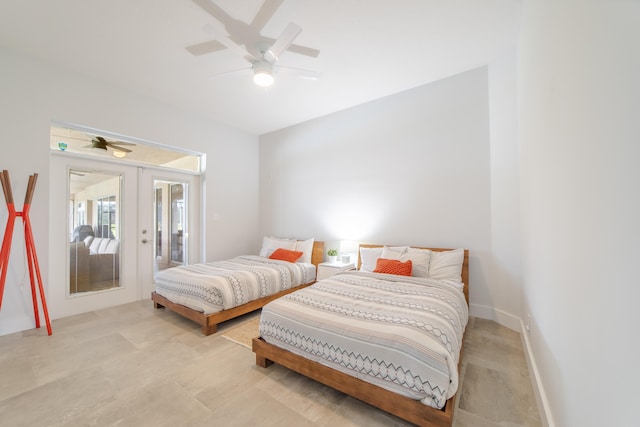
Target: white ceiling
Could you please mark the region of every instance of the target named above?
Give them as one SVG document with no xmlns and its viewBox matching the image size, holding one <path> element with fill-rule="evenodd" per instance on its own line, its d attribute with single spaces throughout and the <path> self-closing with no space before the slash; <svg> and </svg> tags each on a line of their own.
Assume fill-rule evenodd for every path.
<svg viewBox="0 0 640 427">
<path fill-rule="evenodd" d="M 0 44 L 32 55 L 66 68 L 255 134 L 263 134 L 424 84 L 489 63 L 515 46 L 521 0 L 285 0 L 261 32 L 263 36 L 277 38 L 289 22 L 294 22 L 303 28 L 295 43 L 321 50 L 317 59 L 285 51 L 278 64 L 322 72 L 322 78 L 316 81 L 276 73 L 276 85 L 266 89 L 253 85 L 250 75 L 216 74 L 248 66 L 247 62 L 229 49 L 200 56 L 193 55 L 184 48 L 214 38 L 205 31 L 205 24 L 215 24 L 214 18 L 190 0 L 0 0 Z M 263 4 L 263 0 L 213 0 L 234 18 L 249 23 Z"/>
</svg>

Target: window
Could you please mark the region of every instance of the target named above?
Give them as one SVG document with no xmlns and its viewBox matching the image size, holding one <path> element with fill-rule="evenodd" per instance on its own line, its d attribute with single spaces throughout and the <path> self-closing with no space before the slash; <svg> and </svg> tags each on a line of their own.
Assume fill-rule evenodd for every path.
<svg viewBox="0 0 640 427">
<path fill-rule="evenodd" d="M 78 154 L 93 157 L 97 160 L 108 160 L 138 165 L 162 166 L 176 170 L 191 172 L 201 172 L 201 155 L 166 147 L 130 138 L 125 141 L 120 137 L 108 133 L 80 127 L 70 127 L 59 125 L 52 125 L 50 129 L 50 136 L 49 147 L 52 151 Z M 98 143 L 97 137 L 103 139 L 102 143 Z"/>
<path fill-rule="evenodd" d="M 96 237 L 114 238 L 118 235 L 116 227 L 116 195 L 100 198 L 97 201 L 97 212 L 98 210 L 97 224 Z"/>
</svg>

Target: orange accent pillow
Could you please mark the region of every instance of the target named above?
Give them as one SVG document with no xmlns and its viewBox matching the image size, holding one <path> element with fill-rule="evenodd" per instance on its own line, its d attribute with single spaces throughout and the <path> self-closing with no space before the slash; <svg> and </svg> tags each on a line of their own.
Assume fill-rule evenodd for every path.
<svg viewBox="0 0 640 427">
<path fill-rule="evenodd" d="M 376 273 L 394 274 L 395 275 L 411 276 L 412 270 L 412 261 L 410 260 L 403 262 L 397 260 L 381 258 L 378 258 L 376 262 L 376 267 L 374 271 Z"/>
<path fill-rule="evenodd" d="M 286 261 L 291 262 L 296 262 L 303 254 L 303 252 L 289 250 L 281 248 L 277 248 L 269 257 L 271 259 Z"/>
</svg>

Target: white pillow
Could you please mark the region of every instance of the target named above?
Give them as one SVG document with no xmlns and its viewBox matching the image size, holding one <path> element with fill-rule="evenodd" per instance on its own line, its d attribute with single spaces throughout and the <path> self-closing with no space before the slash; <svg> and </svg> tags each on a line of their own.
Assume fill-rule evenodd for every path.
<svg viewBox="0 0 640 427">
<path fill-rule="evenodd" d="M 455 249 L 455 250 L 440 252 L 432 252 L 429 268 L 429 278 L 440 280 L 449 279 L 461 282 L 462 280 L 461 275 L 462 267 L 464 260 L 464 249 Z"/>
<path fill-rule="evenodd" d="M 383 247 L 367 248 L 361 247 L 360 249 L 361 271 L 372 272 L 376 269 L 377 258 L 396 259 L 401 259 L 399 258 L 408 248 L 408 246 L 396 247 L 388 247 Z"/>
<path fill-rule="evenodd" d="M 269 257 L 276 249 L 281 248 L 289 250 L 294 251 L 296 247 L 296 240 L 274 238 L 265 236 L 263 239 L 263 244 L 259 256 L 265 257 Z"/>
<path fill-rule="evenodd" d="M 408 246 L 398 247 L 389 247 L 385 246 L 382 251 L 381 258 L 387 259 L 400 260 L 403 254 L 404 255 L 408 249 Z"/>
<path fill-rule="evenodd" d="M 106 245 L 104 249 L 101 253 L 108 254 L 117 254 L 118 252 L 119 240 L 115 239 L 108 239 L 107 245 Z"/>
<path fill-rule="evenodd" d="M 104 239 L 102 238 L 94 238 L 91 243 L 90 246 L 90 254 L 95 254 L 99 253 L 99 248 L 101 244 Z"/>
<path fill-rule="evenodd" d="M 370 272 L 375 271 L 377 259 L 381 257 L 384 247 L 370 248 L 361 247 L 360 249 L 361 271 Z"/>
<path fill-rule="evenodd" d="M 430 261 L 432 255 L 432 251 L 428 249 L 412 248 L 408 248 L 407 251 L 400 258 L 401 262 L 406 262 L 408 260 L 412 260 L 412 277 L 418 277 L 427 278 L 428 276 Z"/>
<path fill-rule="evenodd" d="M 297 241 L 294 251 L 303 252 L 303 255 L 299 258 L 297 262 L 311 263 L 314 243 L 314 238 L 313 238 L 302 241 L 300 240 Z"/>
</svg>

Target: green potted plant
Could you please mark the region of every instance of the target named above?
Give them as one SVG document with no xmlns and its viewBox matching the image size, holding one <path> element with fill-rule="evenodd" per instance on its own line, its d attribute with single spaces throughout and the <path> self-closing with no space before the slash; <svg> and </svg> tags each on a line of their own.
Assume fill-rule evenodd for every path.
<svg viewBox="0 0 640 427">
<path fill-rule="evenodd" d="M 328 262 L 333 263 L 335 263 L 337 260 L 338 250 L 332 248 L 327 251 L 328 261 Z"/>
</svg>

